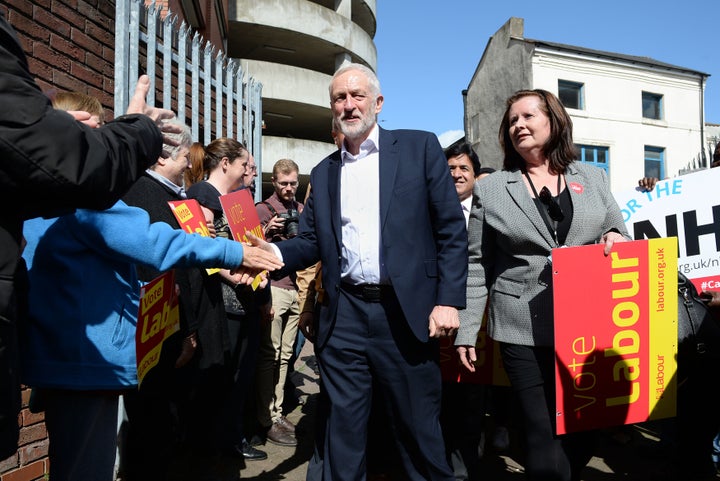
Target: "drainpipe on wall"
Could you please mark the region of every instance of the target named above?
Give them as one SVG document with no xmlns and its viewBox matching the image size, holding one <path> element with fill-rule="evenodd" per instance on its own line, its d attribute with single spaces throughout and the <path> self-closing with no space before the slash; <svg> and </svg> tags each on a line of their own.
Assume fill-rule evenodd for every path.
<svg viewBox="0 0 720 481">
<path fill-rule="evenodd" d="M 468 128 L 467 111 L 467 93 L 468 93 L 467 89 L 463 89 L 461 93 L 462 94 L 463 108 L 463 127 L 465 135 L 467 141 L 472 143 L 473 139 L 472 136 L 473 134 L 469 132 Z"/>
</svg>

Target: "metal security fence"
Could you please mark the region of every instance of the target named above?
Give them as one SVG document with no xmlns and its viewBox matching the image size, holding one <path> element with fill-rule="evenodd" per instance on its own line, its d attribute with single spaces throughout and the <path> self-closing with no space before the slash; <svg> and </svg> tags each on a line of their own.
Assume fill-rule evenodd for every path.
<svg viewBox="0 0 720 481">
<path fill-rule="evenodd" d="M 218 51 L 183 22 L 179 26 L 177 16 L 153 2 L 147 8 L 143 0 L 116 0 L 115 38 L 115 113 L 125 112 L 139 74 L 147 73 L 155 85 L 148 94 L 148 103 L 172 110 L 190 126 L 194 139 L 205 144 L 218 137 L 232 137 L 245 143 L 254 156 L 261 172 L 262 85 L 251 77 L 236 60 L 227 58 L 222 51 Z"/>
</svg>

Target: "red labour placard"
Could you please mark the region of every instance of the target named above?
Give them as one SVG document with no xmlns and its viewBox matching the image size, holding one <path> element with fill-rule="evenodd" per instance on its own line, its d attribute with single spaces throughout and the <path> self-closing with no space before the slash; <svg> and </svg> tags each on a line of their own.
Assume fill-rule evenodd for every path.
<svg viewBox="0 0 720 481">
<path fill-rule="evenodd" d="M 196 199 L 186 199 L 185 200 L 171 201 L 168 202 L 176 218 L 182 229 L 189 233 L 197 233 L 203 236 L 210 236 L 209 231 L 200 205 Z"/>
<path fill-rule="evenodd" d="M 264 235 L 254 203 L 252 196 L 248 190 L 244 189 L 220 196 L 219 199 L 228 222 L 228 225 L 233 235 L 234 239 L 240 242 L 247 242 L 246 232 L 250 232 L 261 239 L 265 239 Z"/>
<path fill-rule="evenodd" d="M 554 249 L 552 253 L 556 367 L 556 430 L 558 434 L 640 422 L 674 416 L 676 411 L 676 387 L 675 382 L 677 346 L 677 238 L 663 238 L 615 244 L 609 257 L 603 255 L 603 244 Z"/>
<path fill-rule="evenodd" d="M 162 349 L 163 342 L 170 336 L 179 331 L 179 312 L 177 296 L 175 292 L 174 271 L 171 270 L 159 276 L 141 287 L 139 312 L 136 333 L 136 353 L 138 382 L 140 386 L 147 372 L 158 364 Z"/>
<path fill-rule="evenodd" d="M 229 194 L 222 195 L 219 199 L 229 227 L 234 239 L 239 242 L 247 242 L 246 232 L 250 232 L 261 239 L 265 239 L 263 231 L 254 203 L 252 196 L 248 190 L 244 189 L 235 191 Z M 263 277 L 267 272 L 256 275 L 252 285 L 253 290 L 257 289 L 261 282 Z"/>
</svg>

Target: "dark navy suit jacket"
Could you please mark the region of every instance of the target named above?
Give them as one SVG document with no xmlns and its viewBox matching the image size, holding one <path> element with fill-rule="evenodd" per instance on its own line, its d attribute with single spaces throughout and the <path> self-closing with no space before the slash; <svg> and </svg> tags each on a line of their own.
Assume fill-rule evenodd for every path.
<svg viewBox="0 0 720 481">
<path fill-rule="evenodd" d="M 435 304 L 464 308 L 466 300 L 467 258 L 467 237 L 464 218 L 445 157 L 437 139 L 433 134 L 420 131 L 379 129 L 379 151 L 381 254 L 406 319 L 414 335 L 422 342 L 428 341 L 429 316 Z M 318 164 L 311 173 L 311 194 L 300 217 L 300 233 L 295 238 L 275 244 L 282 253 L 285 264 L 283 272 L 298 270 L 322 260 L 322 285 L 327 293 L 327 305 L 322 307 L 318 318 L 316 347 L 320 349 L 331 334 L 336 316 L 341 278 L 341 246 L 340 180 L 341 158 L 340 151 L 336 151 Z"/>
</svg>

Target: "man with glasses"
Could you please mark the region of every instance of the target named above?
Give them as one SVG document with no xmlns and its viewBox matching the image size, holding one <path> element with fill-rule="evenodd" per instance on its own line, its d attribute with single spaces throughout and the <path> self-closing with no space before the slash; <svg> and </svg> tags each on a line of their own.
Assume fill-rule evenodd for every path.
<svg viewBox="0 0 720 481">
<path fill-rule="evenodd" d="M 246 171 L 243 177 L 242 184 L 243 182 L 243 188 L 249 189 L 253 197 L 254 197 L 256 189 L 256 182 L 255 180 L 258 175 L 257 170 L 257 166 L 253 155 L 250 152 L 249 155 L 248 162 L 246 166 Z"/>
<path fill-rule="evenodd" d="M 272 306 L 275 313 L 271 323 L 262 326 L 256 378 L 258 421 L 263 428 L 267 428 L 267 440 L 275 444 L 287 446 L 296 446 L 295 427 L 283 414 L 284 389 L 288 371 L 289 362 L 293 355 L 297 336 L 300 311 L 295 272 L 277 280 L 273 280 L 271 286 Z M 291 159 L 281 159 L 276 162 L 273 168 L 272 182 L 274 190 L 272 195 L 256 206 L 260 221 L 269 242 L 276 242 L 293 237 L 297 234 L 298 217 L 304 205 L 295 200 L 298 184 L 299 166 Z"/>
</svg>

